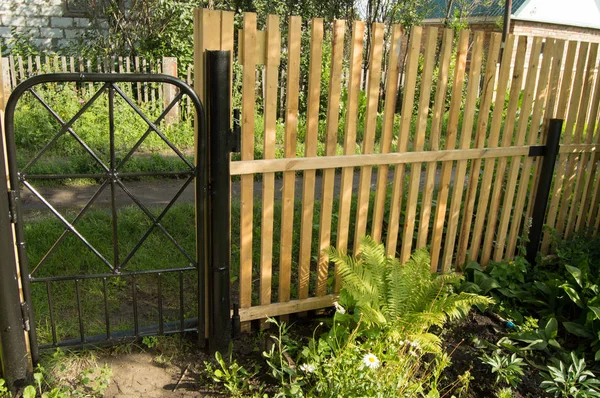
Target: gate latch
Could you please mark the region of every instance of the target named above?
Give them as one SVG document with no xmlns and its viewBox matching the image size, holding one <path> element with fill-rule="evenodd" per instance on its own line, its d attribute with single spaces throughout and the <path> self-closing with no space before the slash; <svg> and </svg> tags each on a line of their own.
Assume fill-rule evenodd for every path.
<svg viewBox="0 0 600 398">
<path fill-rule="evenodd" d="M 29 308 L 27 302 L 22 302 L 21 305 L 21 310 L 24 330 L 28 332 L 30 331 L 30 327 Z"/>
<path fill-rule="evenodd" d="M 14 224 L 17 222 L 17 207 L 16 203 L 18 199 L 17 194 L 17 192 L 13 190 L 8 191 L 9 212 L 10 222 Z"/>
<path fill-rule="evenodd" d="M 230 140 L 229 145 L 230 152 L 241 152 L 241 131 L 240 110 L 236 108 L 233 112 L 234 117 L 233 120 L 233 130 L 229 137 Z"/>
</svg>

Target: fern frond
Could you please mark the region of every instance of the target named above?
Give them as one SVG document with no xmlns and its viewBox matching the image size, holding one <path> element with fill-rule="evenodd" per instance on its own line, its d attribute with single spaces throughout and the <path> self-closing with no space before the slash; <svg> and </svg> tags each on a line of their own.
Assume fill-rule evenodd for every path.
<svg viewBox="0 0 600 398">
<path fill-rule="evenodd" d="M 430 333 L 420 333 L 409 336 L 410 340 L 418 344 L 420 348 L 423 352 L 427 353 L 442 354 L 442 342 L 440 338 L 434 334 Z"/>
</svg>

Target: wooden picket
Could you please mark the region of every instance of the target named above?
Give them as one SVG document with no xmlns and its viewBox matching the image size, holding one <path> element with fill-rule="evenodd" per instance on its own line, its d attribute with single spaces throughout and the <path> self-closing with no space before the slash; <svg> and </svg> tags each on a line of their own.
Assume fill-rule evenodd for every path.
<svg viewBox="0 0 600 398">
<path fill-rule="evenodd" d="M 438 151 L 440 148 L 440 138 L 442 126 L 442 121 L 446 98 L 451 58 L 453 37 L 454 33 L 452 29 L 445 29 L 443 35 L 436 92 L 432 113 L 430 137 L 430 151 Z M 417 248 L 422 248 L 426 246 L 428 242 L 429 223 L 431 217 L 432 201 L 435 188 L 435 184 L 437 168 L 437 163 L 430 162 L 426 165 L 424 188 L 421 202 L 421 211 L 417 241 Z"/>
<path fill-rule="evenodd" d="M 345 30 L 346 25 L 344 20 L 335 20 L 333 26 L 331 68 L 331 78 L 328 90 L 328 97 L 326 131 L 325 156 L 334 156 L 336 151 L 342 78 L 341 77 Z M 317 296 L 325 296 L 327 292 L 327 281 L 329 274 L 329 258 L 325 250 L 330 246 L 331 238 L 332 217 L 334 194 L 335 169 L 328 169 L 323 171 L 322 184 L 322 191 L 320 225 L 318 241 L 319 245 L 317 280 Z"/>
<path fill-rule="evenodd" d="M 417 116 L 417 123 L 415 135 L 414 151 L 422 151 L 424 147 L 426 135 L 427 121 L 429 110 L 430 93 L 432 84 L 432 78 L 438 29 L 430 26 L 426 31 L 426 52 L 424 60 L 420 91 L 419 106 L 419 113 Z M 400 258 L 403 263 L 410 257 L 415 226 L 416 211 L 418 200 L 418 196 L 421 179 L 422 163 L 415 163 L 411 165 L 410 180 L 406 205 L 406 211 L 404 229 L 401 247 Z"/>
<path fill-rule="evenodd" d="M 454 150 L 457 138 L 459 117 L 462 100 L 462 92 L 465 76 L 466 60 L 469 42 L 469 30 L 463 30 L 460 34 L 458 43 L 458 47 L 451 98 L 446 136 L 446 150 Z M 453 168 L 453 162 L 443 162 L 442 169 L 438 191 L 438 196 L 432 233 L 431 256 L 431 268 L 434 272 L 438 270 L 443 233 L 446 217 L 446 211 Z M 444 272 L 446 267 L 441 263 Z"/>
<path fill-rule="evenodd" d="M 371 43 L 368 74 L 368 86 L 366 110 L 364 133 L 362 145 L 362 154 L 368 154 L 373 153 L 376 129 L 376 122 L 379 99 L 383 43 L 384 29 L 384 25 L 380 23 L 374 23 L 371 32 Z M 356 220 L 354 243 L 354 253 L 358 254 L 360 250 L 359 244 L 361 237 L 366 234 L 366 228 L 369 206 L 372 170 L 372 166 L 363 166 L 360 171 L 357 205 Z"/>
<path fill-rule="evenodd" d="M 497 91 L 501 95 L 496 95 L 489 136 L 487 142 L 487 148 L 494 148 L 498 146 L 500 132 L 504 109 L 505 96 L 503 95 L 507 90 L 511 69 L 511 62 L 515 39 L 514 35 L 508 35 L 503 54 L 497 87 Z M 488 183 L 492 181 L 495 159 L 486 159 L 484 166 L 484 170 L 479 190 L 479 196 L 475 221 L 470 245 L 469 258 L 470 261 L 477 260 L 479 253 L 487 212 L 487 206 L 490 194 L 491 185 Z M 472 174 L 479 174 L 480 170 L 472 170 Z"/>
<path fill-rule="evenodd" d="M 315 157 L 317 153 L 318 128 L 320 97 L 323 30 L 323 19 L 313 19 L 311 29 L 310 60 L 309 72 L 307 122 L 305 142 L 305 157 Z M 303 174 L 302 209 L 299 255 L 298 279 L 299 283 L 298 295 L 299 299 L 307 299 L 309 294 L 309 286 L 313 224 L 313 216 L 315 201 L 315 190 L 316 170 L 306 170 Z"/>
<path fill-rule="evenodd" d="M 350 156 L 355 154 L 357 121 L 358 99 L 359 99 L 363 46 L 363 40 L 365 24 L 359 21 L 355 21 L 353 25 L 351 43 L 350 65 L 351 69 L 348 83 L 346 121 L 345 127 L 344 148 L 344 155 Z M 354 168 L 343 168 L 341 176 L 341 183 L 338 214 L 338 219 L 337 240 L 336 245 L 339 250 L 346 253 L 348 246 L 348 240 L 350 221 L 350 214 L 352 199 L 352 193 L 354 172 Z M 338 292 L 341 285 L 336 268 L 335 292 Z"/>
<path fill-rule="evenodd" d="M 401 153 L 407 152 L 408 147 L 411 119 L 415 93 L 419 54 L 421 45 L 422 27 L 414 26 L 411 31 L 406 64 L 406 72 L 404 88 L 404 95 L 401 114 L 402 116 L 398 140 L 397 152 Z M 388 225 L 388 231 L 386 243 L 386 255 L 390 256 L 394 256 L 396 252 L 403 192 L 405 164 L 396 165 L 394 172 L 394 177 Z"/>
<path fill-rule="evenodd" d="M 392 30 L 389 57 L 389 65 L 387 71 L 386 90 L 385 94 L 384 119 L 381 138 L 380 153 L 390 153 L 393 135 L 393 127 L 400 69 L 402 64 L 401 61 L 402 31 L 400 25 L 393 25 Z M 380 243 L 381 240 L 388 180 L 389 165 L 383 165 L 378 168 L 377 174 L 376 193 L 373 210 L 371 237 Z"/>
<path fill-rule="evenodd" d="M 501 37 L 499 34 L 492 34 L 490 41 L 490 49 L 486 66 L 484 86 L 482 89 L 480 107 L 474 144 L 475 148 L 484 148 L 487 131 L 489 123 L 489 118 L 496 79 L 496 68 L 499 56 Z M 456 264 L 460 267 L 465 263 L 468 249 L 473 215 L 478 189 L 481 165 L 481 160 L 476 159 L 471 162 L 470 174 L 462 220 L 458 246 L 456 256 Z"/>
<path fill-rule="evenodd" d="M 527 37 L 521 36 L 518 41 L 513 77 L 510 90 L 510 97 L 504 122 L 501 146 L 506 148 L 512 144 L 517 112 L 519 105 L 524 77 L 524 65 L 525 55 L 527 51 Z M 500 203 L 502 196 L 506 169 L 508 158 L 502 157 L 497 160 L 497 166 L 495 170 L 493 189 L 490 199 L 487 222 L 480 261 L 483 265 L 487 265 L 491 257 L 494 246 L 495 229 L 500 209 Z"/>
<path fill-rule="evenodd" d="M 280 60 L 281 37 L 279 27 L 279 16 L 271 15 L 268 19 L 266 29 L 267 50 L 265 66 L 266 82 L 264 105 L 264 159 L 275 159 L 277 104 L 278 72 Z M 260 282 L 260 305 L 266 305 L 271 303 L 272 291 L 273 242 L 275 182 L 275 173 L 264 173 L 263 178 L 263 185 L 262 200 L 263 212 L 261 222 Z"/>
<path fill-rule="evenodd" d="M 484 36 L 482 32 L 476 32 L 474 36 L 473 45 L 473 49 L 469 73 L 469 77 L 462 129 L 460 140 L 460 149 L 468 149 L 471 145 L 476 103 L 478 94 L 481 69 Z M 442 269 L 446 271 L 450 269 L 455 251 L 455 243 L 459 222 L 459 216 L 461 204 L 463 201 L 463 193 L 467 168 L 467 161 L 459 161 L 457 163 L 451 202 L 446 239 L 442 261 Z"/>
</svg>

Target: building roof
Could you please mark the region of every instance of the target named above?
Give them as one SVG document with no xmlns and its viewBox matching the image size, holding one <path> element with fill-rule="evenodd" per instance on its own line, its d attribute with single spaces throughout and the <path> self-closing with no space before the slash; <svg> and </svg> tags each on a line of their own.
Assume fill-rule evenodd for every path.
<svg viewBox="0 0 600 398">
<path fill-rule="evenodd" d="M 472 5 L 468 4 L 470 17 L 486 18 L 487 17 L 493 18 L 504 16 L 504 0 L 481 0 L 471 10 Z M 427 9 L 425 19 L 440 19 L 445 18 L 448 0 L 431 0 L 426 2 Z M 513 0 L 512 10 L 513 15 L 527 0 Z M 462 5 L 460 1 L 454 1 L 451 13 L 452 16 L 456 11 L 460 11 Z M 473 3 L 473 1 L 465 1 L 465 3 Z"/>
<path fill-rule="evenodd" d="M 515 11 L 513 7 L 514 19 L 521 20 L 584 27 L 600 29 L 600 0 L 526 0 L 523 5 Z"/>
<path fill-rule="evenodd" d="M 511 14 L 513 19 L 518 20 L 600 29 L 600 0 L 513 0 Z M 479 0 L 477 5 L 473 5 L 474 1 L 470 0 L 459 1 L 454 0 L 451 15 L 460 10 L 464 3 L 468 8 L 468 17 L 479 21 L 496 20 L 504 15 L 504 6 L 505 0 Z M 449 0 L 426 0 L 425 20 L 432 20 L 445 18 L 447 4 Z"/>
</svg>

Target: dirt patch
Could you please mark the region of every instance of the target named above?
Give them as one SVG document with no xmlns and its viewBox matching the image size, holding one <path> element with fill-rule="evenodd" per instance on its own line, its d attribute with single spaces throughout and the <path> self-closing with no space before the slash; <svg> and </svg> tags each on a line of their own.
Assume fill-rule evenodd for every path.
<svg viewBox="0 0 600 398">
<path fill-rule="evenodd" d="M 104 397 L 127 398 L 139 398 L 212 397 L 217 397 L 222 395 L 213 391 L 211 387 L 202 383 L 197 373 L 202 362 L 198 356 L 193 362 L 187 361 L 180 361 L 163 354 L 156 350 L 149 350 L 105 358 L 105 362 L 112 368 L 112 377 L 110 386 L 105 392 Z"/>
<path fill-rule="evenodd" d="M 463 321 L 453 325 L 442 333 L 444 349 L 451 354 L 452 365 L 443 372 L 447 382 L 455 381 L 468 370 L 473 378 L 467 397 L 472 398 L 480 398 L 495 397 L 499 387 L 495 385 L 495 375 L 492 374 L 489 366 L 482 363 L 479 358 L 482 354 L 481 350 L 474 346 L 474 339 L 485 340 L 495 345 L 506 333 L 504 327 L 488 317 L 483 315 L 476 311 L 471 311 Z M 514 398 L 539 398 L 548 396 L 539 387 L 542 380 L 539 376 L 539 372 L 532 372 L 530 368 L 525 370 L 525 374 L 513 395 Z"/>
</svg>

